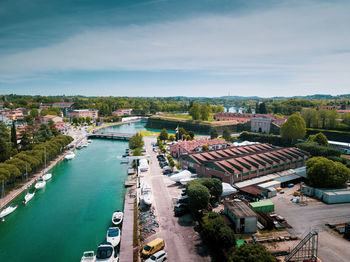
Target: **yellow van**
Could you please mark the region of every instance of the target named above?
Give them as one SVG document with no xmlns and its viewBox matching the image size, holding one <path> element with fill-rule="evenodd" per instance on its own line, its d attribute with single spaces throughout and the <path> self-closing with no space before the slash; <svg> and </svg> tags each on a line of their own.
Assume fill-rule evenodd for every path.
<svg viewBox="0 0 350 262">
<path fill-rule="evenodd" d="M 165 244 L 164 240 L 161 238 L 156 238 L 150 242 L 142 249 L 141 256 L 145 258 L 148 257 L 158 251 L 164 248 Z"/>
</svg>

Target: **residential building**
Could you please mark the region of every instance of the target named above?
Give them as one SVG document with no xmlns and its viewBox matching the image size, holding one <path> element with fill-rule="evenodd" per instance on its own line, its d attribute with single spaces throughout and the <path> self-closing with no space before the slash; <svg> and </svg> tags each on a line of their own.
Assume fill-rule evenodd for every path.
<svg viewBox="0 0 350 262">
<path fill-rule="evenodd" d="M 62 117 L 61 117 L 54 115 L 45 115 L 47 116 L 43 116 L 39 117 L 41 121 L 41 123 L 48 124 L 49 124 L 50 121 L 53 121 L 55 123 L 59 122 L 63 122 L 63 121 Z"/>
<path fill-rule="evenodd" d="M 245 180 L 273 173 L 293 168 L 304 166 L 306 161 L 309 157 L 309 154 L 295 147 L 284 148 L 278 147 L 268 144 L 256 144 L 254 145 L 248 145 L 244 146 L 230 147 L 213 151 L 183 154 L 180 159 L 182 169 L 186 169 L 203 177 L 209 177 L 218 178 L 224 182 L 231 184 Z"/>
<path fill-rule="evenodd" d="M 257 220 L 258 222 L 257 214 L 247 205 L 242 201 L 237 199 L 233 200 L 227 201 L 224 201 L 224 212 L 234 224 L 234 229 L 236 233 L 243 234 L 252 234 L 257 232 Z"/>
<path fill-rule="evenodd" d="M 333 105 L 321 105 L 317 106 L 317 109 L 320 110 L 324 109 L 328 110 L 332 110 L 334 109 L 336 110 L 341 109 L 341 106 Z"/>
<path fill-rule="evenodd" d="M 112 115 L 115 116 L 121 116 L 130 115 L 132 114 L 132 110 L 134 109 L 128 108 L 119 108 L 121 109 L 117 109 L 117 110 L 112 112 Z"/>
<path fill-rule="evenodd" d="M 251 131 L 253 132 L 269 134 L 270 133 L 270 129 L 272 120 L 270 118 L 264 117 L 255 117 L 251 119 Z"/>
<path fill-rule="evenodd" d="M 75 116 L 79 118 L 79 117 L 83 117 L 84 118 L 89 117 L 93 119 L 97 119 L 98 117 L 98 110 L 92 109 L 82 109 L 78 110 L 74 110 L 68 113 L 69 118 L 73 118 Z"/>
<path fill-rule="evenodd" d="M 65 117 L 67 117 L 69 112 L 72 110 L 72 105 L 73 107 L 74 102 L 56 102 L 52 104 L 53 107 L 58 108 L 60 109 Z"/>
<path fill-rule="evenodd" d="M 213 139 L 211 140 L 207 139 L 193 140 L 189 141 L 185 140 L 186 141 L 180 141 L 170 146 L 170 154 L 174 157 L 178 157 L 183 154 L 187 154 L 197 152 L 202 152 L 204 144 L 208 146 L 209 150 L 214 150 L 227 148 L 229 144 L 223 139 L 217 139 Z"/>
</svg>

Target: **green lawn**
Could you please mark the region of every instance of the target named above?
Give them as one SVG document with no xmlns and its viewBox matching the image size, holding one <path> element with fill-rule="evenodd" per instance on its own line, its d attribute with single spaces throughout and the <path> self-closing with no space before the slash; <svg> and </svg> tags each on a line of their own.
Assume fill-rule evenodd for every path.
<svg viewBox="0 0 350 262">
<path fill-rule="evenodd" d="M 160 132 L 156 132 L 152 131 L 143 130 L 139 132 L 141 133 L 141 135 L 145 137 L 155 137 L 159 136 Z"/>
<path fill-rule="evenodd" d="M 178 118 L 182 119 L 191 120 L 192 120 L 192 117 L 190 115 L 176 114 L 168 114 L 163 116 L 167 117 Z M 210 113 L 210 115 L 208 121 L 214 121 L 213 117 L 215 113 Z"/>
</svg>

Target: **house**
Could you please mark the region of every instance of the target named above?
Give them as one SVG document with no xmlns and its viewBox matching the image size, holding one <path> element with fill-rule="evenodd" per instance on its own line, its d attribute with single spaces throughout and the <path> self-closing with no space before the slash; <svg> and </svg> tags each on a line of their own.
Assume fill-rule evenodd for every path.
<svg viewBox="0 0 350 262">
<path fill-rule="evenodd" d="M 115 116 L 121 116 L 130 115 L 132 114 L 132 110 L 134 109 L 128 108 L 119 108 L 121 109 L 117 109 L 117 110 L 112 112 L 112 115 Z"/>
<path fill-rule="evenodd" d="M 83 109 L 79 110 L 74 110 L 68 113 L 68 117 L 71 118 L 73 118 L 75 115 L 77 118 L 82 117 L 84 118 L 89 117 L 95 120 L 96 119 L 98 118 L 98 110 L 92 109 Z"/>
<path fill-rule="evenodd" d="M 227 201 L 224 201 L 224 214 L 227 215 L 234 225 L 234 229 L 236 233 L 243 234 L 253 234 L 257 232 L 257 219 L 258 221 L 257 215 L 253 210 L 242 201 L 237 199 L 233 200 Z"/>
<path fill-rule="evenodd" d="M 182 154 L 180 159 L 181 167 L 182 169 L 186 169 L 203 177 L 208 177 L 217 178 L 227 183 L 231 184 L 245 180 L 277 172 L 293 168 L 304 166 L 306 161 L 309 157 L 308 153 L 294 147 L 282 148 L 267 144 L 253 144 L 255 145 L 238 146 L 234 146 L 223 149 L 216 150 L 205 152 Z"/>
<path fill-rule="evenodd" d="M 74 102 L 56 102 L 52 104 L 52 107 L 59 108 L 65 117 L 67 117 L 70 110 L 71 112 L 72 108 L 73 104 L 74 106 Z"/>
<path fill-rule="evenodd" d="M 54 115 L 45 115 L 47 116 L 43 116 L 39 119 L 41 119 L 41 123 L 48 124 L 49 124 L 50 121 L 53 121 L 55 123 L 59 122 L 63 122 L 63 121 L 62 117 L 61 117 Z"/>
<path fill-rule="evenodd" d="M 183 154 L 187 154 L 197 152 L 202 152 L 203 146 L 206 145 L 208 146 L 209 150 L 214 150 L 227 148 L 229 144 L 223 139 L 218 138 L 219 139 L 205 139 L 186 141 L 188 140 L 182 141 L 180 141 L 170 146 L 170 150 L 169 150 L 171 155 L 176 158 Z"/>
<path fill-rule="evenodd" d="M 66 122 L 61 121 L 60 122 L 56 122 L 55 125 L 55 126 L 57 129 L 57 130 L 61 132 L 64 131 L 68 130 L 68 128 L 65 123 Z"/>
</svg>

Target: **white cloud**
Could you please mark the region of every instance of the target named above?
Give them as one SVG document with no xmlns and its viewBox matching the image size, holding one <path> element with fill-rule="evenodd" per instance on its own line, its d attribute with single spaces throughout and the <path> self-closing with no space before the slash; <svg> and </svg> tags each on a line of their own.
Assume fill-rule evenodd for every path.
<svg viewBox="0 0 350 262">
<path fill-rule="evenodd" d="M 293 80 L 288 85 L 318 87 L 336 82 L 339 89 L 350 85 L 350 61 L 349 53 L 342 54 L 336 52 L 347 50 L 350 45 L 350 17 L 348 13 L 350 4 L 308 4 L 300 6 L 285 6 L 262 12 L 257 12 L 240 16 L 214 16 L 140 26 L 135 25 L 117 28 L 108 28 L 83 32 L 60 43 L 15 54 L 0 57 L 0 81 L 8 81 L 12 78 L 31 75 L 41 72 L 85 70 L 132 70 L 149 71 L 182 70 L 207 71 L 212 74 L 241 75 L 265 75 L 285 77 Z"/>
</svg>

